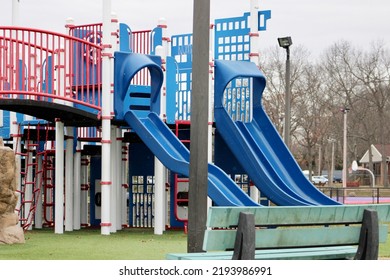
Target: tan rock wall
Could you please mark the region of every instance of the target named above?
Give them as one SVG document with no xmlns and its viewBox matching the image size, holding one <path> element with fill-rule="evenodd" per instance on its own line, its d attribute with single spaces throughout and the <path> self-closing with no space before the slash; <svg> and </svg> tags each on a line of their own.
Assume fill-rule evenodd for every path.
<svg viewBox="0 0 390 280">
<path fill-rule="evenodd" d="M 0 244 L 24 243 L 25 242 L 23 230 L 18 224 L 18 217 L 15 213 L 15 209 L 18 197 L 16 193 L 16 173 L 15 154 L 11 148 L 3 146 L 2 140 L 0 140 Z"/>
</svg>

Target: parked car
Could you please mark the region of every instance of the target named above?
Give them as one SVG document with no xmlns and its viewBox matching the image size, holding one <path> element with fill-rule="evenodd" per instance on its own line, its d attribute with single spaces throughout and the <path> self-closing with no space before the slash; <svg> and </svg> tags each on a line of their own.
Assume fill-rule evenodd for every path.
<svg viewBox="0 0 390 280">
<path fill-rule="evenodd" d="M 342 183 L 342 170 L 334 170 L 333 177 L 333 183 Z M 328 171 L 327 170 L 323 170 L 322 172 L 322 176 L 324 176 L 329 179 L 328 175 Z"/>
<path fill-rule="evenodd" d="M 333 181 L 335 183 L 342 183 L 342 177 L 336 176 L 334 176 Z"/>
<path fill-rule="evenodd" d="M 328 181 L 328 179 L 324 176 L 320 175 L 322 176 L 312 176 L 312 183 L 318 185 L 322 185 L 322 186 L 326 184 Z"/>
</svg>

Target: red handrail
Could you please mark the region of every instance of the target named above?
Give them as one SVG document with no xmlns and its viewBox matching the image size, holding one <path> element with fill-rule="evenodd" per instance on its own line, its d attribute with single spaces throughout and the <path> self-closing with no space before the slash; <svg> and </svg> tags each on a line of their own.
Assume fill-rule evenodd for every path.
<svg viewBox="0 0 390 280">
<path fill-rule="evenodd" d="M 6 27 L 0 27 L 0 98 L 7 98 L 30 99 L 51 101 L 62 100 L 86 106 L 100 111 L 101 107 L 101 59 L 103 47 L 97 42 L 54 32 L 37 29 L 20 27 Z"/>
</svg>

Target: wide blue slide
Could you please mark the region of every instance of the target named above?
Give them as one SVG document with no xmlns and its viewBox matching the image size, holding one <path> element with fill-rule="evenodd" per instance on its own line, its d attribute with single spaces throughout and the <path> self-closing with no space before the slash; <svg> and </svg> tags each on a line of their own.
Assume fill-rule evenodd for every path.
<svg viewBox="0 0 390 280">
<path fill-rule="evenodd" d="M 189 177 L 189 170 L 190 152 L 186 147 L 160 118 L 157 113 L 159 108 L 158 104 L 158 95 L 162 84 L 163 74 L 158 62 L 159 57 L 147 56 L 139 54 L 118 52 L 115 55 L 115 96 L 115 112 L 118 120 L 125 120 L 154 154 L 167 168 L 176 173 Z M 218 167 L 212 164 L 208 164 L 208 195 L 217 206 L 258 206 L 242 189 L 238 187 L 232 179 Z M 132 87 L 130 83 L 132 79 L 142 68 L 148 68 L 151 76 L 151 87 L 150 98 L 145 98 L 145 94 L 141 92 L 131 92 L 137 87 Z"/>
<path fill-rule="evenodd" d="M 226 143 L 258 189 L 276 205 L 335 205 L 339 203 L 330 198 L 317 189 L 304 175 L 299 166 L 281 138 L 271 121 L 266 114 L 261 103 L 262 94 L 265 87 L 265 77 L 254 63 L 238 61 L 215 61 L 215 90 L 214 94 L 215 102 L 215 120 L 216 126 Z M 229 83 L 237 77 L 251 78 L 253 90 L 253 116 L 250 122 L 235 121 L 230 117 L 223 104 L 223 94 Z"/>
</svg>

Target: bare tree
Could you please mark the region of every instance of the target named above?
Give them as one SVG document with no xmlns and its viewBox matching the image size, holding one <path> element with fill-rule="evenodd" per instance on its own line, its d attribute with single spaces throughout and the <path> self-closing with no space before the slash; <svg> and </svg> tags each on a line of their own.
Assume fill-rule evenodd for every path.
<svg viewBox="0 0 390 280">
<path fill-rule="evenodd" d="M 390 135 L 390 129 L 384 123 L 390 115 L 390 55 L 380 42 L 372 45 L 368 52 L 355 47 L 346 41 L 341 41 L 335 43 L 325 50 L 318 62 L 311 62 L 309 52 L 302 46 L 296 46 L 291 49 L 291 103 L 292 115 L 291 131 L 293 142 L 292 149 L 296 158 L 306 163 L 306 167 L 310 170 L 314 169 L 318 150 L 325 151 L 329 138 L 335 139 L 337 143 L 342 143 L 343 133 L 343 115 L 339 110 L 346 107 L 350 109 L 348 116 L 348 149 L 349 158 L 356 160 L 373 144 L 385 144 Z M 268 114 L 280 133 L 283 133 L 284 104 L 285 96 L 285 56 L 282 49 L 276 47 L 262 52 L 260 66 L 267 78 L 267 85 L 264 95 L 263 104 Z M 342 164 L 340 155 L 336 160 L 336 165 Z M 382 166 L 386 167 L 384 156 Z M 388 174 L 385 169 L 382 174 Z M 372 164 L 368 167 L 372 170 Z M 320 171 L 323 166 L 319 166 Z"/>
<path fill-rule="evenodd" d="M 370 51 L 363 51 L 355 48 L 348 42 L 342 41 L 336 43 L 326 50 L 322 59 L 322 64 L 329 78 L 327 84 L 329 91 L 334 93 L 334 96 L 339 98 L 340 105 L 350 108 L 348 130 L 350 135 L 354 141 L 349 146 L 351 155 L 356 159 L 357 155 L 361 153 L 357 150 L 359 146 L 365 147 L 365 150 L 369 149 L 372 143 L 378 142 L 384 145 L 386 141 L 386 130 L 384 124 L 390 97 L 389 90 L 389 53 L 384 49 L 382 44 L 372 44 Z M 382 166 L 386 169 L 386 157 L 384 157 Z M 382 170 L 382 174 L 387 174 L 387 170 Z M 365 145 L 358 145 L 363 141 Z M 386 179 L 383 183 L 387 185 Z"/>
</svg>

